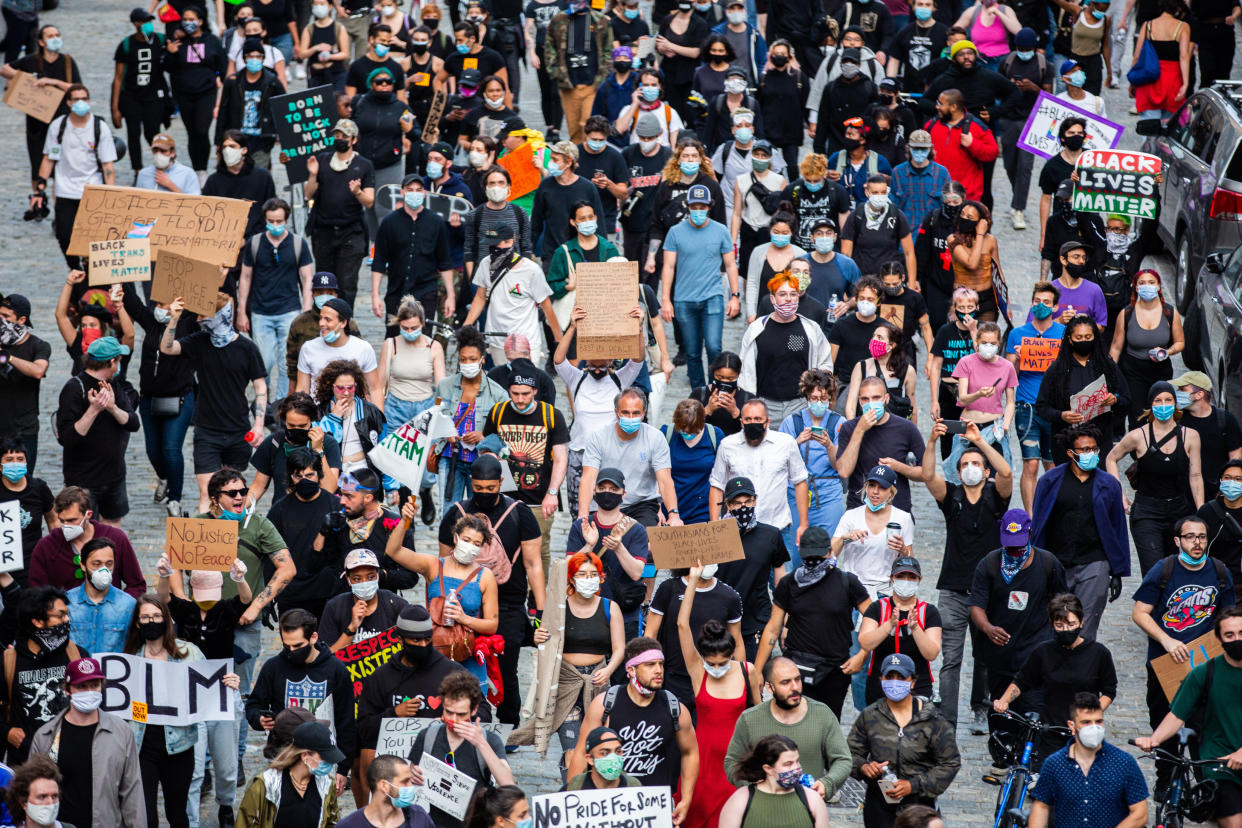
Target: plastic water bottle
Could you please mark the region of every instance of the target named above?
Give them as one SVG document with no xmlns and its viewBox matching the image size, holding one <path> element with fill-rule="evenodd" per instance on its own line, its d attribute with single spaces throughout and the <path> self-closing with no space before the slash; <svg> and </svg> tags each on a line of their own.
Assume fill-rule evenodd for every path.
<svg viewBox="0 0 1242 828">
<path fill-rule="evenodd" d="M 453 588 L 445 599 L 445 607 L 457 601 L 458 588 Z M 444 614 L 443 619 L 443 626 L 455 626 L 455 620 Z"/>
<path fill-rule="evenodd" d="M 898 804 L 902 800 L 899 798 L 891 798 L 888 793 L 899 780 L 895 774 L 890 768 L 886 767 L 884 773 L 880 778 L 878 783 L 881 790 L 887 803 L 892 804 Z"/>
</svg>

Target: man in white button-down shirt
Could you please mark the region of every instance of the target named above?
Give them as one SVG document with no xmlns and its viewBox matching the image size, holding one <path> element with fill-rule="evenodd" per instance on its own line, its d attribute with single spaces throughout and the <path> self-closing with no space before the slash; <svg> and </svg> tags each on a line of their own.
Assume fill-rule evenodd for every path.
<svg viewBox="0 0 1242 828">
<path fill-rule="evenodd" d="M 710 477 L 711 495 L 709 499 L 709 512 L 713 521 L 720 517 L 723 490 L 727 481 L 736 477 L 748 477 L 754 484 L 757 496 L 756 515 L 759 522 L 769 524 L 781 531 L 792 523 L 786 495 L 787 487 L 794 486 L 800 525 L 794 539 L 797 543 L 808 524 L 808 474 L 794 437 L 769 428 L 770 420 L 766 404 L 761 399 L 750 399 L 741 410 L 742 432 L 728 436 L 721 441 Z"/>
</svg>

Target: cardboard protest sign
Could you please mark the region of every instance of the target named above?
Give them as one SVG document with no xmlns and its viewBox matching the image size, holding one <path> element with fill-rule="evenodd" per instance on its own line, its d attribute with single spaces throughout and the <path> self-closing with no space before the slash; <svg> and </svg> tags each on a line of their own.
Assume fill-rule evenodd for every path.
<svg viewBox="0 0 1242 828">
<path fill-rule="evenodd" d="M 105 680 L 101 709 L 133 721 L 156 725 L 184 726 L 204 721 L 233 721 L 236 693 L 223 683 L 224 676 L 233 672 L 233 659 L 212 659 L 190 662 L 156 661 L 137 656 L 117 653 L 96 654 Z"/>
<path fill-rule="evenodd" d="M 22 511 L 20 502 L 16 500 L 0 503 L 0 572 L 10 572 L 20 570 L 24 567 L 24 558 L 22 532 Z M 32 514 L 29 519 L 34 520 L 37 516 Z"/>
<path fill-rule="evenodd" d="M 152 278 L 151 299 L 156 302 L 168 304 L 180 296 L 188 312 L 208 316 L 216 312 L 215 303 L 222 278 L 218 265 L 184 257 L 166 250 L 161 250 L 157 252 Z"/>
<path fill-rule="evenodd" d="M 510 173 L 511 181 L 509 201 L 513 201 L 535 190 L 542 181 L 542 172 L 535 166 L 534 153 L 531 143 L 527 142 L 516 149 L 498 158 L 496 162 Z"/>
<path fill-rule="evenodd" d="M 1181 683 L 1192 669 L 1223 653 L 1222 647 L 1214 632 L 1210 631 L 1186 643 L 1190 656 L 1187 661 L 1180 664 L 1173 660 L 1172 655 L 1167 653 L 1154 659 L 1150 663 L 1163 691 L 1167 698 L 1171 702 Z"/>
<path fill-rule="evenodd" d="M 151 279 L 151 248 L 149 238 L 127 238 L 104 241 L 92 241 L 90 245 L 89 266 L 89 284 L 93 286 L 130 282 L 147 281 Z"/>
<path fill-rule="evenodd" d="M 368 458 L 381 471 L 413 490 L 422 489 L 422 476 L 425 469 L 429 449 L 434 442 L 457 434 L 453 421 L 435 408 L 431 408 L 418 415 L 409 422 L 392 431 L 368 453 Z"/>
<path fill-rule="evenodd" d="M 1082 117 L 1087 123 L 1084 149 L 1110 149 L 1119 143 L 1123 126 L 1079 107 L 1067 100 L 1041 91 L 1018 140 L 1018 148 L 1048 159 L 1060 152 L 1061 147 L 1057 132 L 1063 120 L 1069 117 Z"/>
<path fill-rule="evenodd" d="M 332 142 L 331 129 L 338 116 L 334 87 L 329 84 L 273 97 L 269 100 L 269 107 L 282 151 L 288 159 L 285 168 L 291 184 L 306 182 L 308 178 L 306 157 L 326 150 Z"/>
<path fill-rule="evenodd" d="M 4 103 L 39 121 L 50 123 L 54 118 L 66 94 L 65 90 L 53 85 L 38 85 L 36 77 L 29 73 L 19 71 L 9 82 L 3 97 Z"/>
<path fill-rule="evenodd" d="M 389 754 L 404 757 L 408 756 L 419 734 L 431 723 L 439 720 L 438 718 L 402 717 L 381 718 L 378 739 L 375 748 L 377 755 Z M 513 729 L 513 725 L 496 722 L 478 722 L 479 726 L 486 732 L 494 732 L 504 743 Z"/>
<path fill-rule="evenodd" d="M 1147 219 L 1156 219 L 1159 199 L 1156 177 L 1161 172 L 1161 160 L 1157 156 L 1141 152 L 1113 150 L 1087 150 L 1082 153 L 1076 166 L 1078 176 L 1072 200 L 1073 209 L 1077 211 L 1127 215 Z"/>
<path fill-rule="evenodd" d="M 669 786 L 624 787 L 614 789 L 569 791 L 535 796 L 530 802 L 534 828 L 631 828 L 637 826 L 644 828 L 672 828 L 671 818 L 674 805 Z"/>
<path fill-rule="evenodd" d="M 355 718 L 357 714 L 357 699 L 361 696 L 365 682 L 381 666 L 399 653 L 402 647 L 401 639 L 397 635 L 394 627 L 369 638 L 357 641 L 339 650 L 334 655 L 347 667 L 353 687 Z"/>
<path fill-rule="evenodd" d="M 228 571 L 237 556 L 239 522 L 221 519 L 171 518 L 166 519 L 166 534 L 165 551 L 175 569 L 190 570 Z"/>
<path fill-rule="evenodd" d="M 475 779 L 428 754 L 424 753 L 419 763 L 424 779 L 424 791 L 427 802 L 459 820 L 464 818 L 477 782 Z"/>
<path fill-rule="evenodd" d="M 230 267 L 235 264 L 243 243 L 251 202 L 247 200 L 164 192 L 119 186 L 87 185 L 79 205 L 68 250 L 69 255 L 89 256 L 91 242 L 120 239 L 130 236 L 136 225 L 150 226 L 149 235 L 152 251 L 167 250 L 192 259 Z"/>
<path fill-rule="evenodd" d="M 586 315 L 577 326 L 577 353 L 579 359 L 641 359 L 643 355 L 642 320 L 630 315 L 639 298 L 638 275 L 638 262 L 584 262 L 576 266 L 574 272 L 576 305 L 586 310 Z"/>
<path fill-rule="evenodd" d="M 1104 402 L 1110 393 L 1103 374 L 1099 378 L 1086 386 L 1079 392 L 1070 396 L 1070 410 L 1083 414 L 1083 421 L 1089 421 L 1100 415 L 1109 411 L 1111 407 Z"/>
<path fill-rule="evenodd" d="M 648 529 L 649 545 L 653 561 L 658 569 L 670 569 L 694 566 L 700 560 L 705 564 L 740 560 L 745 557 L 736 520 L 731 518 L 683 526 L 652 527 Z"/>
<path fill-rule="evenodd" d="M 1060 339 L 1037 337 L 1023 337 L 1018 349 L 1019 361 L 1018 369 L 1022 371 L 1044 372 L 1050 367 L 1057 357 L 1061 343 Z"/>
</svg>

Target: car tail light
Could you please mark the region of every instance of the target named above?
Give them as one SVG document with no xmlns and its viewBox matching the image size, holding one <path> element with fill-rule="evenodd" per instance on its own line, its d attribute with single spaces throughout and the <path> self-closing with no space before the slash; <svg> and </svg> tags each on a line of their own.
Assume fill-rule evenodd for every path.
<svg viewBox="0 0 1242 828">
<path fill-rule="evenodd" d="M 1236 221 L 1242 221 L 1242 193 L 1218 188 L 1214 192 L 1210 209 L 1210 218 L 1219 220 Z"/>
</svg>

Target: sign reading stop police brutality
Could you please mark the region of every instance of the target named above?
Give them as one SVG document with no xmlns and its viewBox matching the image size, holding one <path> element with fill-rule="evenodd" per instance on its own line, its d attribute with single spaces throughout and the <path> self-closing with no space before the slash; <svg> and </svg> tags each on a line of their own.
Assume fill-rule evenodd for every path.
<svg viewBox="0 0 1242 828">
<path fill-rule="evenodd" d="M 1129 215 L 1137 218 L 1156 219 L 1158 206 L 1158 193 L 1156 177 L 1161 172 L 1161 161 L 1157 156 L 1141 152 L 1116 150 L 1087 150 L 1082 153 L 1076 166 L 1078 177 L 1073 194 L 1072 205 L 1074 211 Z"/>
<path fill-rule="evenodd" d="M 214 659 L 191 662 L 156 661 L 129 654 L 105 653 L 96 655 L 105 682 L 101 709 L 133 721 L 156 725 L 187 725 L 205 721 L 231 721 L 234 717 L 235 692 L 223 683 L 224 676 L 234 672 L 232 659 Z"/>
<path fill-rule="evenodd" d="M 1082 118 L 1087 122 L 1084 149 L 1108 149 L 1117 146 L 1124 127 L 1081 108 L 1066 100 L 1041 91 L 1018 140 L 1018 147 L 1047 159 L 1061 151 L 1058 134 L 1061 123 L 1070 116 Z"/>
</svg>

